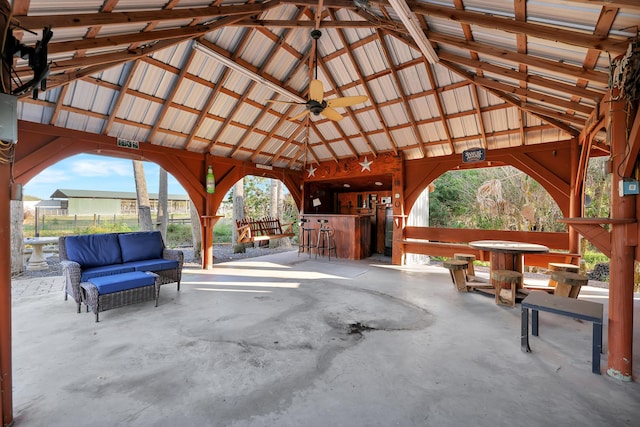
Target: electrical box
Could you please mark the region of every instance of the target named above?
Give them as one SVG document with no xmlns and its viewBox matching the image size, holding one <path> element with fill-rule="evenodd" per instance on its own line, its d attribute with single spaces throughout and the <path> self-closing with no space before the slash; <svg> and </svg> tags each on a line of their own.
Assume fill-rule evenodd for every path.
<svg viewBox="0 0 640 427">
<path fill-rule="evenodd" d="M 627 179 L 619 181 L 619 196 L 632 195 L 636 195 L 640 193 L 640 189 L 639 186 L 638 181 L 634 180 Z"/>
<path fill-rule="evenodd" d="M 383 204 L 390 204 L 391 202 L 391 198 L 390 196 L 388 197 L 381 197 L 380 199 L 380 203 Z"/>
<path fill-rule="evenodd" d="M 12 143 L 16 143 L 18 138 L 17 125 L 17 97 L 15 96 L 0 93 L 0 140 Z"/>
</svg>

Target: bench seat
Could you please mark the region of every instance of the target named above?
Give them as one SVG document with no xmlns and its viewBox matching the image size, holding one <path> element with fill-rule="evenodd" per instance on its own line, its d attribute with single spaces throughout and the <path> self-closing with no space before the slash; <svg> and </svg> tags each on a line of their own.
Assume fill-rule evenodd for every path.
<svg viewBox="0 0 640 427">
<path fill-rule="evenodd" d="M 524 352 L 531 352 L 529 344 L 529 309 L 531 309 L 532 327 L 532 335 L 538 336 L 539 332 L 539 311 L 543 311 L 567 317 L 574 318 L 593 323 L 592 338 L 592 372 L 595 374 L 600 374 L 600 355 L 602 351 L 603 305 L 599 303 L 552 295 L 542 292 L 532 292 L 521 302 L 521 350 Z"/>
</svg>

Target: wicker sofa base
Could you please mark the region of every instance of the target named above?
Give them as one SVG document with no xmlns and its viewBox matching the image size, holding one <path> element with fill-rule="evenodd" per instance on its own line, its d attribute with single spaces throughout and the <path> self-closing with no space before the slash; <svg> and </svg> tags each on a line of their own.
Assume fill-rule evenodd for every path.
<svg viewBox="0 0 640 427">
<path fill-rule="evenodd" d="M 105 294 L 99 294 L 97 287 L 91 282 L 81 282 L 82 298 L 87 307 L 87 313 L 90 307 L 95 315 L 95 321 L 99 323 L 99 313 L 112 309 L 148 301 L 155 299 L 155 306 L 157 307 L 162 280 L 160 276 L 156 275 L 155 282 L 153 285 L 144 286 Z"/>
</svg>

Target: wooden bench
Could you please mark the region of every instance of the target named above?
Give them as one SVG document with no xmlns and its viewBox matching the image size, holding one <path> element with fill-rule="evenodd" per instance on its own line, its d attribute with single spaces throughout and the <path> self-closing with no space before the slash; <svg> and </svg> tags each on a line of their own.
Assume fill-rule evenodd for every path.
<svg viewBox="0 0 640 427">
<path fill-rule="evenodd" d="M 268 242 L 273 239 L 286 238 L 295 236 L 293 229 L 293 223 L 289 223 L 281 225 L 278 218 L 265 217 L 261 219 L 244 218 L 240 220 L 236 220 L 236 225 L 238 233 L 238 243 Z"/>
<path fill-rule="evenodd" d="M 539 311 L 544 311 L 582 320 L 592 322 L 593 324 L 592 347 L 592 372 L 595 374 L 600 374 L 600 355 L 602 351 L 603 309 L 603 305 L 599 303 L 552 295 L 539 291 L 533 292 L 524 299 L 521 304 L 521 350 L 525 352 L 531 352 L 529 345 L 528 325 L 529 321 L 529 309 L 532 309 L 532 335 L 538 336 L 538 315 Z"/>
</svg>

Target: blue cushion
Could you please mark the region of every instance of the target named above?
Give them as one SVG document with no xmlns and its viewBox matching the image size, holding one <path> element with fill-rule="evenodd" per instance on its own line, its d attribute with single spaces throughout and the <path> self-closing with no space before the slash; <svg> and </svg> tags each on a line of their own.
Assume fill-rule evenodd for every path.
<svg viewBox="0 0 640 427">
<path fill-rule="evenodd" d="M 159 231 L 154 231 L 150 232 L 139 232 L 118 234 L 118 237 L 122 253 L 122 262 L 127 262 L 161 258 L 163 249 L 164 248 L 161 235 Z"/>
<path fill-rule="evenodd" d="M 122 264 L 113 264 L 115 265 L 102 266 L 83 269 L 81 273 L 81 281 L 86 282 L 95 277 L 99 277 L 124 273 L 131 272 L 135 271 L 135 267 Z"/>
<path fill-rule="evenodd" d="M 145 260 L 129 262 L 122 265 L 133 268 L 136 271 L 152 271 L 152 272 L 164 270 L 177 269 L 179 265 L 178 261 L 174 260 L 156 259 L 150 260 Z"/>
<path fill-rule="evenodd" d="M 79 263 L 82 268 L 86 268 L 114 264 L 118 264 L 122 263 L 120 248 L 116 234 L 99 234 L 75 236 L 69 236 L 65 238 L 65 246 L 68 259 Z"/>
<path fill-rule="evenodd" d="M 89 282 L 93 283 L 98 289 L 99 295 L 107 294 L 129 289 L 152 285 L 155 283 L 155 276 L 153 275 L 142 272 L 132 272 L 92 278 Z"/>
</svg>

